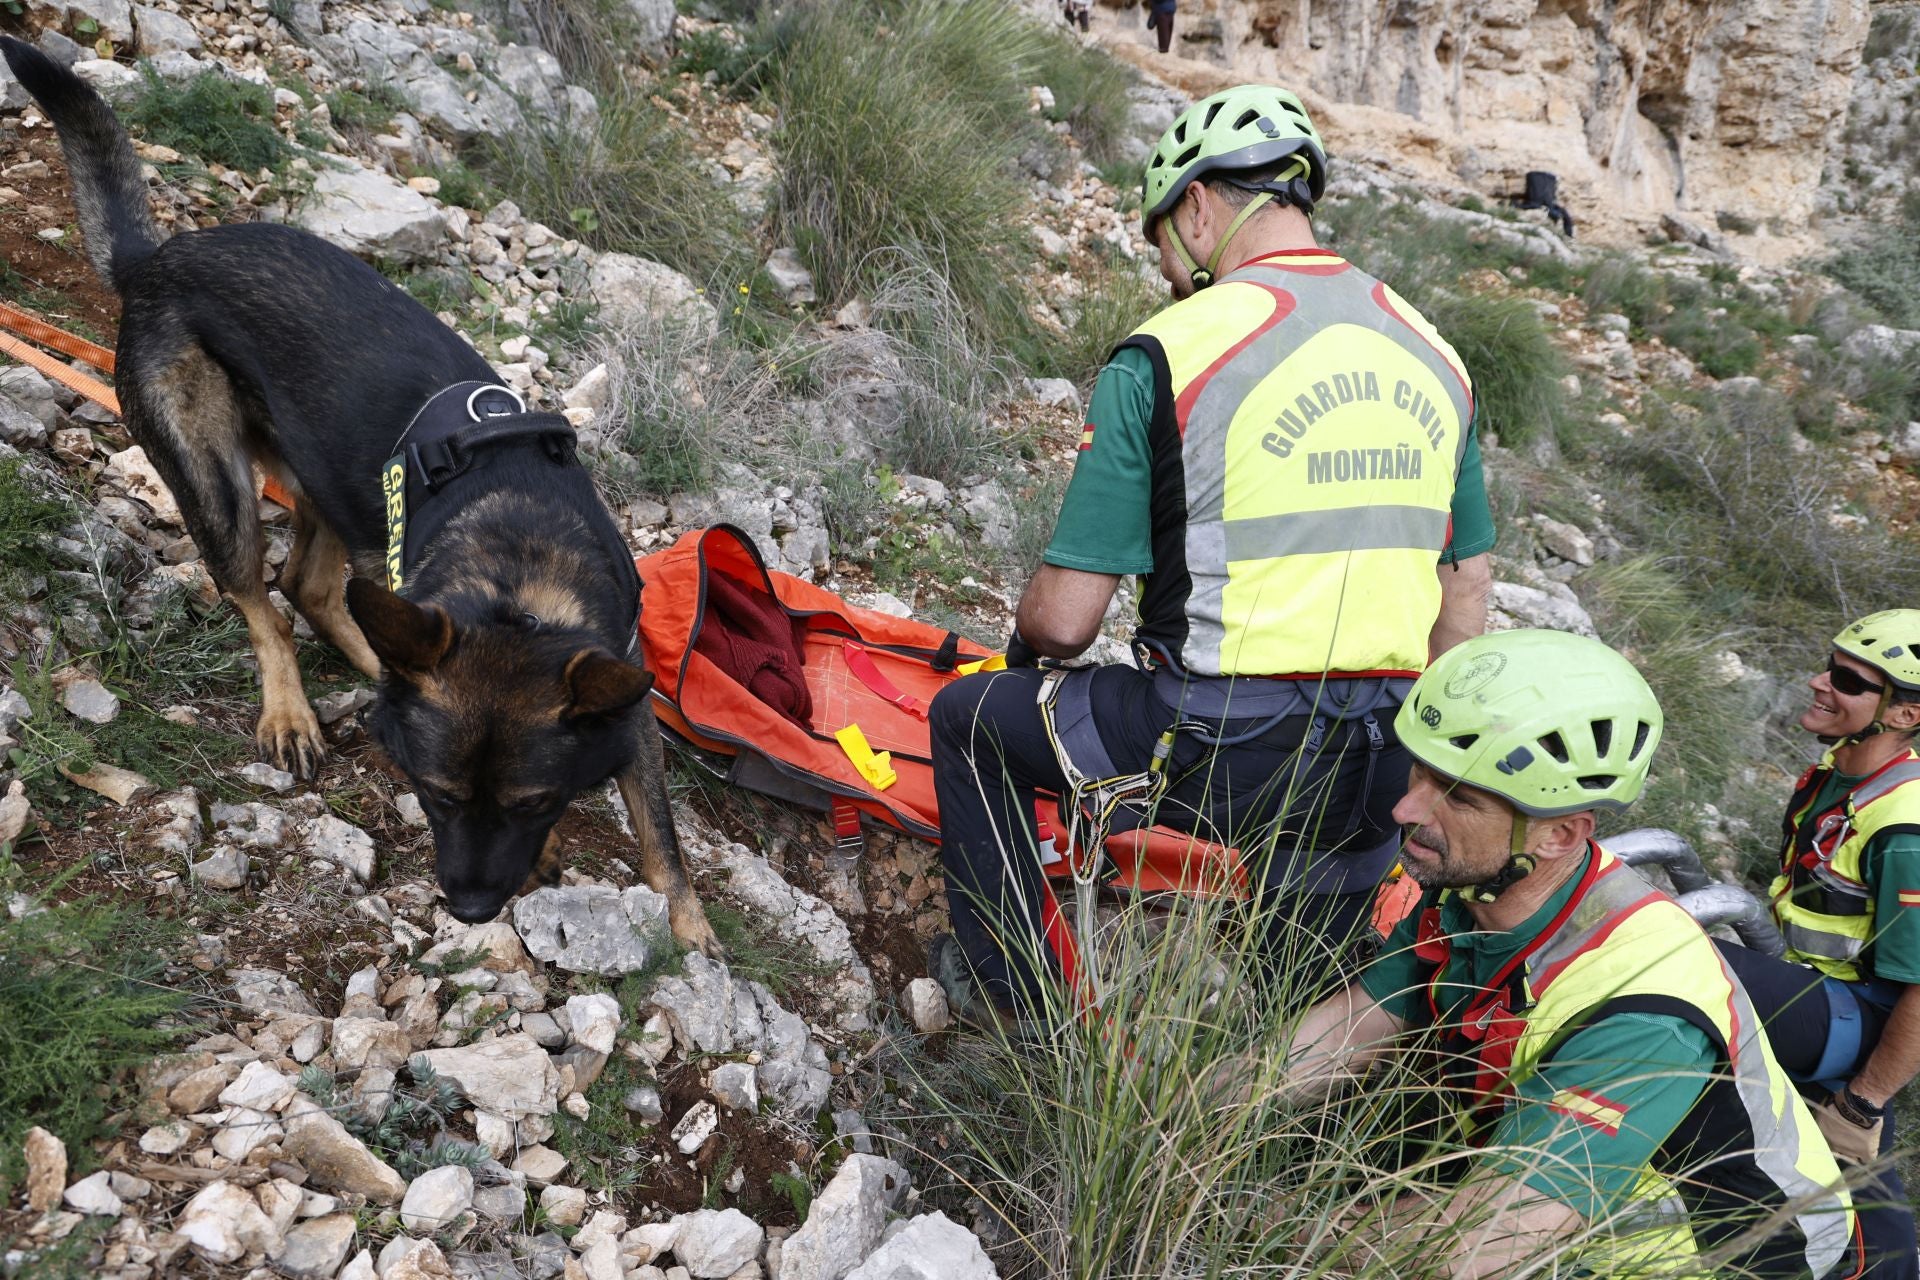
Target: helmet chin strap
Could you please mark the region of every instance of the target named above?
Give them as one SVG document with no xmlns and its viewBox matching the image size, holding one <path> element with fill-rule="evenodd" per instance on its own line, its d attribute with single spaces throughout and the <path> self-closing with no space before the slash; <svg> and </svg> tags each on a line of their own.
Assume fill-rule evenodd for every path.
<svg viewBox="0 0 1920 1280">
<path fill-rule="evenodd" d="M 1884 717 L 1892 701 L 1893 688 L 1890 683 L 1884 686 L 1879 696 L 1874 715 L 1868 726 L 1856 733 L 1834 740 L 1842 748 L 1853 745 L 1888 731 L 1888 727 L 1884 722 Z"/>
<path fill-rule="evenodd" d="M 1213 283 L 1226 248 L 1242 225 L 1256 212 L 1275 199 L 1273 193 L 1262 191 L 1241 208 L 1217 243 L 1205 267 L 1199 265 L 1186 246 L 1178 231 L 1171 213 L 1166 216 L 1166 229 L 1175 255 L 1188 274 L 1196 290 L 1204 289 Z"/>
<path fill-rule="evenodd" d="M 1481 905 L 1489 905 L 1495 902 L 1504 891 L 1525 878 L 1537 867 L 1537 861 L 1533 855 L 1524 850 L 1529 821 L 1525 815 L 1515 812 L 1512 818 L 1508 861 L 1495 875 L 1477 884 L 1457 890 L 1466 902 Z"/>
</svg>

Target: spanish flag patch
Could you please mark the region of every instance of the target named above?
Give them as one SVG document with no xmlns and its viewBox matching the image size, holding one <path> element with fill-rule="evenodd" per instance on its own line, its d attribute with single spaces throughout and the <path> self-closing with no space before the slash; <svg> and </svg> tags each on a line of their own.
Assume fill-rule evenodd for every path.
<svg viewBox="0 0 1920 1280">
<path fill-rule="evenodd" d="M 1569 1116 L 1579 1122 L 1599 1130 L 1609 1136 L 1616 1136 L 1628 1110 L 1600 1094 L 1585 1090 L 1569 1088 L 1558 1091 L 1550 1101 L 1551 1109 Z"/>
<path fill-rule="evenodd" d="M 1087 422 L 1084 426 L 1078 447 L 1079 451 L 1088 451 L 1092 447 L 1095 428 L 1093 424 Z"/>
<path fill-rule="evenodd" d="M 1898 891 L 1898 903 L 1903 907 L 1920 907 L 1920 890 L 1909 890 L 1903 889 Z"/>
</svg>

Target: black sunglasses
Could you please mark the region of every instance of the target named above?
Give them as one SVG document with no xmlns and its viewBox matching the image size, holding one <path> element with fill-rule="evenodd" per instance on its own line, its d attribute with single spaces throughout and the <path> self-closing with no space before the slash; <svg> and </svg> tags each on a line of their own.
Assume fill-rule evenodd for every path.
<svg viewBox="0 0 1920 1280">
<path fill-rule="evenodd" d="M 1834 657 L 1830 657 L 1826 670 L 1832 687 L 1841 695 L 1856 696 L 1869 693 L 1877 695 L 1885 691 L 1885 685 L 1869 681 L 1851 668 L 1839 665 Z"/>
</svg>

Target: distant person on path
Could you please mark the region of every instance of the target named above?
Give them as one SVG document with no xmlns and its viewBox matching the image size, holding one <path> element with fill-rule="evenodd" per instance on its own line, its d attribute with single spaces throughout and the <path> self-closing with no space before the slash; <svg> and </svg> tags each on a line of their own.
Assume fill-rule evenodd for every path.
<svg viewBox="0 0 1920 1280">
<path fill-rule="evenodd" d="M 1159 52 L 1165 55 L 1170 49 L 1177 0 L 1148 0 L 1149 13 L 1146 26 L 1156 32 Z"/>
<path fill-rule="evenodd" d="M 1065 20 L 1069 26 L 1077 25 L 1082 34 L 1090 30 L 1090 16 L 1093 0 L 1063 0 L 1063 11 Z"/>
<path fill-rule="evenodd" d="M 1896 1149 L 1893 1100 L 1920 1072 L 1920 751 L 1920 609 L 1894 609 L 1863 617 L 1834 637 L 1827 667 L 1807 681 L 1813 696 L 1799 723 L 1829 748 L 1796 786 L 1783 823 L 1780 871 L 1770 889 L 1773 912 L 1788 945 L 1781 960 L 1727 942 L 1720 945 L 1760 1011 L 1782 1062 L 1812 1102 L 1814 1115 L 1843 1164 L 1870 1165 Z M 1873 1280 L 1907 1280 L 1920 1275 L 1914 1214 L 1896 1164 L 1891 1163 L 1855 1192 Z"/>
<path fill-rule="evenodd" d="M 1246 85 L 1203 99 L 1178 117 L 1149 156 L 1143 177 L 1143 225 L 1176 300 L 1118 345 L 1095 384 L 1073 475 L 1044 562 L 1022 594 L 1006 658 L 1010 669 L 958 679 L 933 700 L 930 721 L 948 899 L 965 970 L 1002 1009 L 1030 1006 L 1056 962 L 1041 945 L 1041 873 L 1033 794 L 1107 782 L 1131 788 L 1114 830 L 1163 823 L 1242 850 L 1263 909 L 1265 960 L 1310 984 L 1337 981 L 1399 846 L 1391 811 L 1409 767 L 1392 724 L 1413 677 L 1437 654 L 1483 630 L 1493 532 L 1475 436 L 1472 385 L 1454 350 L 1403 298 L 1315 241 L 1310 214 L 1324 190 L 1327 163 L 1319 134 L 1296 95 L 1272 86 Z M 1133 664 L 1042 670 L 1040 658 L 1071 659 L 1090 648 L 1124 575 L 1141 576 Z"/>
</svg>

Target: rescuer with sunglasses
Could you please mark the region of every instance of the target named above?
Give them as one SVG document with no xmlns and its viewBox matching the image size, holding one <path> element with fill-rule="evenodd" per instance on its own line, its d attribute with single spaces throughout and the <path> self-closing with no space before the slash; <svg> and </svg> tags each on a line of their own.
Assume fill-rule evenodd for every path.
<svg viewBox="0 0 1920 1280">
<path fill-rule="evenodd" d="M 1798 782 L 1783 822 L 1781 869 L 1770 887 L 1772 910 L 1788 944 L 1782 960 L 1724 943 L 1723 952 L 1749 992 L 1784 1068 L 1799 1082 L 1830 1145 L 1843 1163 L 1869 1164 L 1894 1147 L 1893 1098 L 1920 1070 L 1920 755 L 1914 748 L 1920 725 L 1920 609 L 1893 609 L 1863 617 L 1836 635 L 1827 668 L 1808 681 L 1813 697 L 1799 724 L 1827 745 L 1826 753 Z M 1891 1162 L 1855 1193 L 1871 1277 L 1919 1277 L 1914 1215 L 1897 1170 Z"/>
</svg>

